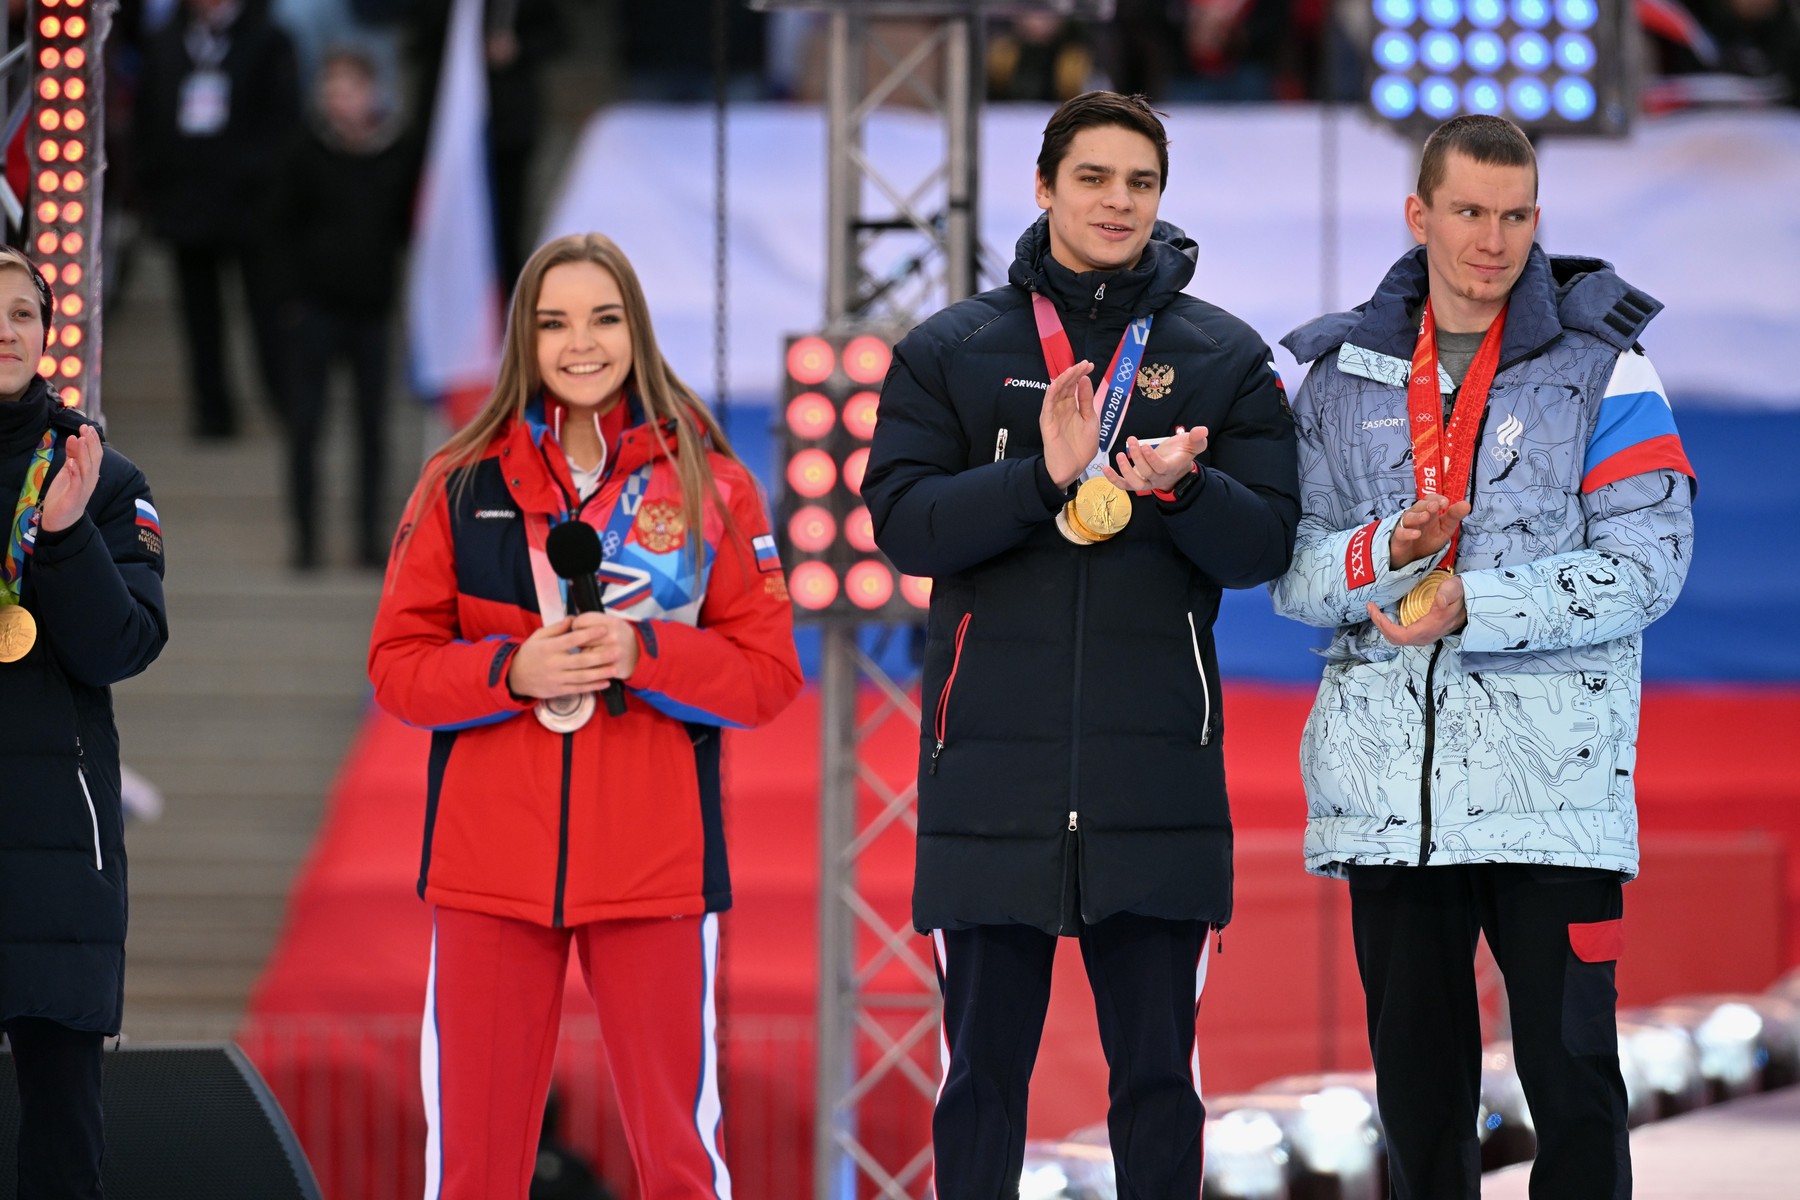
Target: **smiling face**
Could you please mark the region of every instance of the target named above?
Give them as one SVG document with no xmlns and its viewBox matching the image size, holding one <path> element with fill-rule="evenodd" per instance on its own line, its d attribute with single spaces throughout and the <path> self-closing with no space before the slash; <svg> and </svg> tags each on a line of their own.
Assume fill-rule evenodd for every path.
<svg viewBox="0 0 1800 1200">
<path fill-rule="evenodd" d="M 1425 246 L 1434 319 L 1449 332 L 1479 332 L 1487 329 L 1506 302 L 1527 261 L 1539 219 L 1536 197 L 1536 173 L 1533 167 L 1481 163 L 1455 150 L 1446 156 L 1444 174 L 1428 200 L 1416 194 L 1407 197 L 1404 216 L 1417 242 Z"/>
<path fill-rule="evenodd" d="M 593 262 L 579 261 L 553 266 L 544 276 L 535 310 L 538 378 L 546 392 L 572 409 L 597 410 L 621 393 L 633 364 L 631 337 L 619 284 L 611 273 Z"/>
<path fill-rule="evenodd" d="M 1037 175 L 1036 197 L 1039 208 L 1049 213 L 1050 253 L 1059 263 L 1075 272 L 1114 271 L 1135 266 L 1151 235 L 1162 195 L 1159 161 L 1155 145 L 1144 135 L 1119 125 L 1099 125 L 1077 131 L 1057 167 L 1054 182 Z"/>
<path fill-rule="evenodd" d="M 21 398 L 35 377 L 45 343 L 45 332 L 37 289 L 25 271 L 17 266 L 0 266 L 0 401 L 15 401 Z"/>
</svg>

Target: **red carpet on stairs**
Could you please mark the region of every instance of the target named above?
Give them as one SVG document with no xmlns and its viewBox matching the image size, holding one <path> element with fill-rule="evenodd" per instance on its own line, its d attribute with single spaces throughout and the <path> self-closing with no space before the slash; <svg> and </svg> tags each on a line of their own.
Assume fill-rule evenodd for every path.
<svg viewBox="0 0 1800 1200">
<path fill-rule="evenodd" d="M 372 712 L 334 785 L 323 830 L 295 888 L 283 936 L 255 990 L 240 1039 L 274 1086 L 333 1200 L 417 1196 L 423 1140 L 416 1057 L 430 918 L 416 894 L 428 736 Z M 1800 689 L 1647 689 L 1638 764 L 1645 876 L 1626 891 L 1631 934 L 1619 975 L 1622 1004 L 1646 1003 L 1680 992 L 1761 988 L 1800 955 L 1800 821 L 1800 775 L 1770 736 L 1800 728 Z M 1227 756 L 1237 840 L 1237 916 L 1213 960 L 1201 1022 L 1203 1069 L 1209 1094 L 1246 1089 L 1280 1073 L 1367 1065 L 1344 893 L 1339 885 L 1305 876 L 1297 862 L 1302 805 L 1295 748 L 1312 689 L 1238 683 L 1230 686 Z M 785 1200 L 810 1188 L 811 1021 L 816 999 L 818 696 L 811 689 L 769 729 L 729 735 L 726 745 L 728 816 L 736 905 L 725 926 L 728 1136 L 741 1198 Z M 1052 1137 L 1104 1118 L 1105 1080 L 1078 955 L 1058 955 L 1056 990 L 1033 1091 L 1032 1134 Z M 594 1156 L 617 1188 L 629 1181 L 586 996 L 572 985 L 559 1071 L 566 1139 Z M 904 824 L 896 824 L 863 855 L 861 889 L 890 921 L 905 924 L 912 858 Z M 865 1104 L 865 1136 L 907 1157 L 924 1139 L 924 1102 L 894 1086 Z M 917 734 L 896 717 L 875 730 L 863 762 L 891 789 L 911 779 Z M 927 1072 L 936 1070 L 930 1045 L 915 1057 Z"/>
</svg>

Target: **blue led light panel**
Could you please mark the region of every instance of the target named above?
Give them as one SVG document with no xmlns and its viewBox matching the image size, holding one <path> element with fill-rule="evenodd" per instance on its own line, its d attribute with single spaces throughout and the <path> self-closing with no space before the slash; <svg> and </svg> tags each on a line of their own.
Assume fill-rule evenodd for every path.
<svg viewBox="0 0 1800 1200">
<path fill-rule="evenodd" d="M 1635 83 L 1622 49 L 1632 17 L 1628 0 L 1368 0 L 1375 22 L 1364 64 L 1364 102 L 1370 113 L 1415 132 L 1465 112 L 1503 114 L 1535 133 L 1581 133 L 1618 136 L 1627 131 L 1636 106 Z"/>
</svg>

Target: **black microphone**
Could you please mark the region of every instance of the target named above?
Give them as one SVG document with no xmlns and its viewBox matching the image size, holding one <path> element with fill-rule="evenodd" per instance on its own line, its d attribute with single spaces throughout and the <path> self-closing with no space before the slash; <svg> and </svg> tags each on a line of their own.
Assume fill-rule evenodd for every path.
<svg viewBox="0 0 1800 1200">
<path fill-rule="evenodd" d="M 601 543 L 595 531 L 582 520 L 569 520 L 550 528 L 546 541 L 546 552 L 552 570 L 569 584 L 570 606 L 573 613 L 605 611 L 601 590 L 596 577 L 603 560 Z M 613 679 L 603 691 L 606 710 L 612 716 L 624 716 L 626 705 L 622 680 Z"/>
</svg>

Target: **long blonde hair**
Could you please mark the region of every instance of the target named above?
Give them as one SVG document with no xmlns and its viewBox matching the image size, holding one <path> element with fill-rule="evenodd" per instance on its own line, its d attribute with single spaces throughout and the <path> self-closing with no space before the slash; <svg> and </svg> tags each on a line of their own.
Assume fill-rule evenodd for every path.
<svg viewBox="0 0 1800 1200">
<path fill-rule="evenodd" d="M 542 245 L 522 268 L 510 306 L 499 374 L 489 398 L 470 422 L 450 437 L 428 463 L 405 520 L 410 525 L 442 488 L 461 494 L 492 441 L 510 421 L 522 419 L 528 402 L 542 387 L 537 368 L 535 312 L 545 277 L 552 268 L 570 263 L 589 262 L 607 271 L 619 284 L 632 350 L 632 366 L 624 386 L 639 397 L 660 455 L 671 460 L 680 484 L 683 511 L 694 551 L 698 555 L 706 503 L 712 503 L 729 529 L 736 526 L 719 492 L 708 457 L 709 448 L 742 465 L 717 421 L 694 391 L 675 374 L 658 347 L 641 284 L 627 257 L 612 240 L 599 233 L 568 235 Z M 665 437 L 664 424 L 674 423 L 674 446 Z"/>
</svg>

